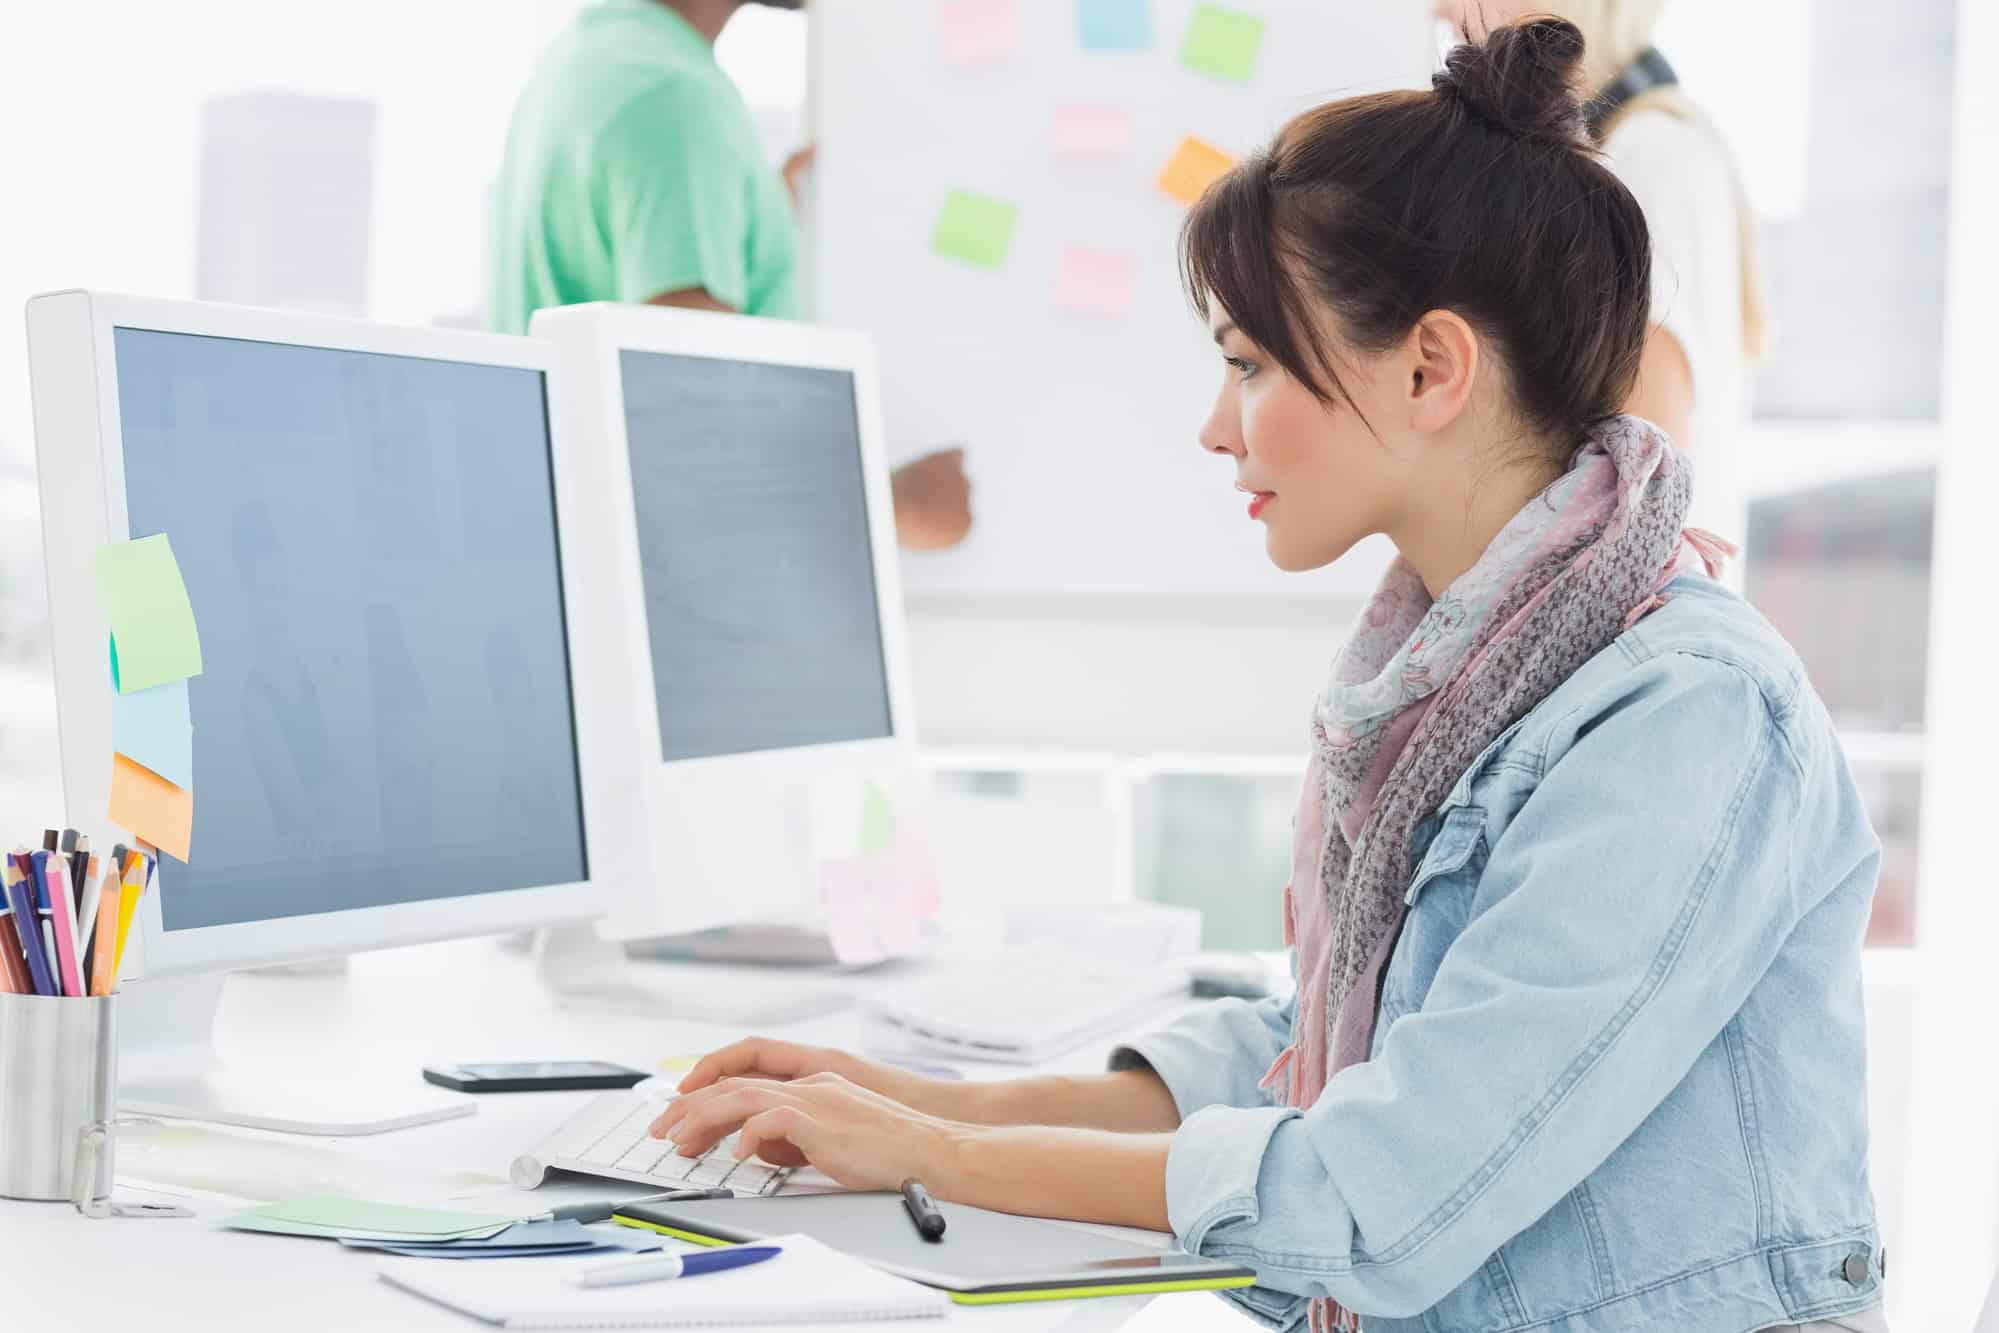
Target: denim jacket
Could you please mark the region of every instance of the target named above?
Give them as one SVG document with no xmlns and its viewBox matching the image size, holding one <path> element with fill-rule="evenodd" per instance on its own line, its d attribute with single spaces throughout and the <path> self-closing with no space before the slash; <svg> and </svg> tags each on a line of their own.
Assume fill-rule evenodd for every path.
<svg viewBox="0 0 1999 1333">
<path fill-rule="evenodd" d="M 1170 1222 L 1186 1249 L 1254 1266 L 1259 1284 L 1231 1297 L 1273 1326 L 1302 1320 L 1307 1297 L 1329 1296 L 1361 1315 L 1368 1333 L 1582 1333 L 1662 1328 L 1737 1333 L 1876 1307 L 1884 1268 L 1869 1185 L 1861 952 L 1880 851 L 1826 712 L 1790 648 L 1746 603 L 1702 577 L 1681 576 L 1668 602 L 1592 659 L 1477 759 L 1414 839 L 1408 917 L 1385 974 L 1370 1061 L 1341 1071 L 1306 1111 L 1274 1104 L 1258 1081 L 1289 1040 L 1296 998 L 1216 1002 L 1112 1055 L 1113 1068 L 1149 1065 L 1169 1087 L 1183 1119 L 1170 1147 L 1166 1180 Z"/>
</svg>

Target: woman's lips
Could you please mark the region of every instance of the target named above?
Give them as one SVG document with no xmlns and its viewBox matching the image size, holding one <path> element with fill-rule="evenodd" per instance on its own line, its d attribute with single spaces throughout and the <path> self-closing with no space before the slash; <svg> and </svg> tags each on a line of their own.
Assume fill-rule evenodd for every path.
<svg viewBox="0 0 1999 1333">
<path fill-rule="evenodd" d="M 1265 492 L 1252 492 L 1252 498 L 1248 508 L 1248 516 L 1253 520 L 1259 517 L 1270 503 L 1276 498 L 1275 493 Z"/>
</svg>

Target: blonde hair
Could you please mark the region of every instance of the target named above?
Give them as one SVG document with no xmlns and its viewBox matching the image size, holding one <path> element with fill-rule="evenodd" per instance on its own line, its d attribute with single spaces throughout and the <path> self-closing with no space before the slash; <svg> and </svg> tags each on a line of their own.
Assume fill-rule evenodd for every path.
<svg viewBox="0 0 1999 1333">
<path fill-rule="evenodd" d="M 1653 43 L 1654 32 L 1670 0 L 1539 0 L 1539 10 L 1573 22 L 1584 34 L 1586 49 L 1583 78 L 1591 96 L 1601 92 Z M 1730 161 L 1738 218 L 1744 352 L 1753 361 L 1761 358 L 1768 347 L 1769 321 L 1761 274 L 1757 226 L 1739 171 L 1731 156 Z M 1607 143 L 1625 118 L 1639 110 L 1656 110 L 1703 127 L 1727 151 L 1710 117 L 1676 85 L 1645 92 L 1621 107 L 1603 126 L 1600 138 Z"/>
</svg>

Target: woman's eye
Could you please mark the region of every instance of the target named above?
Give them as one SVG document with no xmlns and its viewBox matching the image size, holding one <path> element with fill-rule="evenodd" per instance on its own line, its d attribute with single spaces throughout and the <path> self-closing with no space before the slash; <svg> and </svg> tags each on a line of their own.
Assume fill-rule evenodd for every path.
<svg viewBox="0 0 1999 1333">
<path fill-rule="evenodd" d="M 1251 362 L 1239 357 L 1228 356 L 1224 358 L 1225 362 L 1237 372 L 1238 379 L 1246 381 L 1256 372 L 1256 366 Z"/>
</svg>

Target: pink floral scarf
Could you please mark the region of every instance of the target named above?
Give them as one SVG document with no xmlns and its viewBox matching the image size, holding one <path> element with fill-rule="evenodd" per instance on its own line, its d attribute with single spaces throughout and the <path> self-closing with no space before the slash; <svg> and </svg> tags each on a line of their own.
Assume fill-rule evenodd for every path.
<svg viewBox="0 0 1999 1333">
<path fill-rule="evenodd" d="M 1337 1072 L 1369 1057 L 1381 979 L 1404 918 L 1412 835 L 1486 746 L 1663 599 L 1664 586 L 1684 569 L 1704 566 L 1711 576 L 1734 548 L 1709 534 L 1683 528 L 1690 497 L 1689 465 L 1657 428 L 1637 418 L 1618 416 L 1592 431 L 1572 466 L 1504 527 L 1475 566 L 1433 602 L 1415 570 L 1397 559 L 1334 664 L 1331 682 L 1314 711 L 1315 752 L 1307 771 L 1294 830 L 1293 874 L 1284 899 L 1287 943 L 1297 950 L 1298 1002 L 1291 1043 L 1264 1078 L 1264 1085 L 1291 1106 L 1309 1107 Z M 1323 1299 L 1312 1307 L 1313 1329 L 1358 1328 L 1358 1318 Z"/>
</svg>

